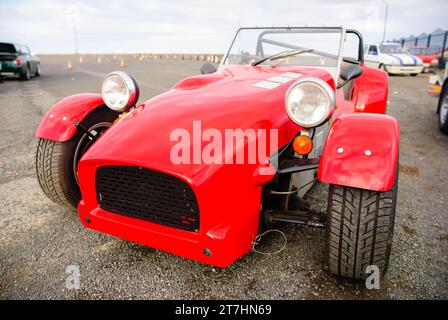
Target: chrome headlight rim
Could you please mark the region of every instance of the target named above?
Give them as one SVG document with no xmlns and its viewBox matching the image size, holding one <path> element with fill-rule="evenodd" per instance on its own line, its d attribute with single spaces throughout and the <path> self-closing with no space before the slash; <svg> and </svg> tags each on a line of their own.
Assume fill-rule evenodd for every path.
<svg viewBox="0 0 448 320">
<path fill-rule="evenodd" d="M 131 76 L 125 72 L 121 71 L 115 71 L 106 75 L 102 83 L 101 93 L 104 103 L 112 110 L 118 112 L 123 112 L 129 109 L 134 106 L 137 102 L 139 97 L 140 91 L 139 87 L 135 79 Z M 126 88 L 127 92 L 127 100 L 125 104 L 121 106 L 116 107 L 108 103 L 104 89 L 106 82 L 110 77 L 118 77 L 123 83 Z"/>
<path fill-rule="evenodd" d="M 336 102 L 335 92 L 334 91 L 327 82 L 319 78 L 313 77 L 305 77 L 298 80 L 291 85 L 288 89 L 285 95 L 285 108 L 288 115 L 291 120 L 295 123 L 304 128 L 308 129 L 312 128 L 317 127 L 326 122 L 331 116 L 332 110 L 335 106 Z M 288 105 L 288 98 L 292 91 L 301 85 L 306 85 L 304 84 L 309 83 L 320 88 L 326 96 L 328 100 L 325 113 L 319 120 L 312 124 L 306 124 L 299 121 L 291 111 Z"/>
</svg>

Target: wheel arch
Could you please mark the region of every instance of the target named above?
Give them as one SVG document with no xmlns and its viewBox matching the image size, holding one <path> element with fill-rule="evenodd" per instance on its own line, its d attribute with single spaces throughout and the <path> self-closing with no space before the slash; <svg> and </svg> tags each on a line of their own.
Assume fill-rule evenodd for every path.
<svg viewBox="0 0 448 320">
<path fill-rule="evenodd" d="M 355 113 L 342 115 L 335 119 L 330 129 L 319 165 L 318 176 L 320 181 L 327 183 L 375 191 L 387 191 L 393 188 L 398 162 L 399 140 L 399 125 L 397 120 L 387 115 Z"/>
<path fill-rule="evenodd" d="M 35 136 L 38 138 L 61 142 L 67 141 L 71 139 L 78 129 L 75 125 L 78 121 L 81 122 L 88 114 L 101 107 L 107 108 L 100 94 L 84 93 L 67 97 L 58 102 L 50 108 L 38 126 Z"/>
</svg>

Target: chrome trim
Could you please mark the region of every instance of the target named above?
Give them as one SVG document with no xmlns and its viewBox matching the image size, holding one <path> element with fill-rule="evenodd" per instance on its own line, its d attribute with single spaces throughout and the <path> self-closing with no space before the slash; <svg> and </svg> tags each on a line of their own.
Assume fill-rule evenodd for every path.
<svg viewBox="0 0 448 320">
<path fill-rule="evenodd" d="M 288 89 L 285 95 L 285 108 L 288 115 L 291 120 L 302 127 L 307 129 L 311 128 L 316 127 L 323 123 L 328 119 L 331 114 L 331 109 L 335 107 L 336 103 L 336 99 L 334 90 L 330 86 L 327 82 L 319 78 L 313 77 L 304 77 L 293 83 Z M 293 90 L 299 85 L 305 82 L 311 82 L 320 86 L 327 95 L 330 103 L 327 107 L 327 112 L 325 116 L 320 119 L 317 123 L 311 126 L 302 124 L 293 117 L 288 107 L 287 103 L 289 94 Z"/>
<path fill-rule="evenodd" d="M 121 71 L 114 71 L 105 76 L 105 77 L 102 84 L 101 92 L 103 99 L 104 103 L 111 109 L 118 112 L 122 112 L 127 110 L 135 105 L 139 97 L 139 91 L 140 91 L 137 83 L 130 75 L 125 72 Z M 103 91 L 104 83 L 106 79 L 111 76 L 117 76 L 121 78 L 124 82 L 128 90 L 129 94 L 128 100 L 127 104 L 123 107 L 119 109 L 115 109 L 108 105 L 104 98 Z"/>
</svg>

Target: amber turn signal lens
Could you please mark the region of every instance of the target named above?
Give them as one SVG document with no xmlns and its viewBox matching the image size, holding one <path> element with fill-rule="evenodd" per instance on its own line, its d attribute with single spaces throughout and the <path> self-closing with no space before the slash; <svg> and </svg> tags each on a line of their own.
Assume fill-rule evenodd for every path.
<svg viewBox="0 0 448 320">
<path fill-rule="evenodd" d="M 300 155 L 306 155 L 310 153 L 312 151 L 313 147 L 313 143 L 311 139 L 308 136 L 304 135 L 300 135 L 295 138 L 293 142 L 293 148 L 296 153 Z"/>
</svg>

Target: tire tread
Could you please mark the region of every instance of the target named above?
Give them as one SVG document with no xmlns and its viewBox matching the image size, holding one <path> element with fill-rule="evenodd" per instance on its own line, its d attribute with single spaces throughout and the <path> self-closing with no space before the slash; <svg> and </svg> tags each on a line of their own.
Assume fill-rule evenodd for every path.
<svg viewBox="0 0 448 320">
<path fill-rule="evenodd" d="M 343 277 L 355 279 L 364 279 L 369 275 L 365 273 L 367 265 L 378 265 L 382 276 L 386 271 L 388 266 L 392 241 L 396 207 L 397 191 L 397 180 L 394 186 L 389 192 L 379 192 L 334 185 L 329 186 L 329 197 L 327 213 L 326 254 L 329 271 Z"/>
</svg>

